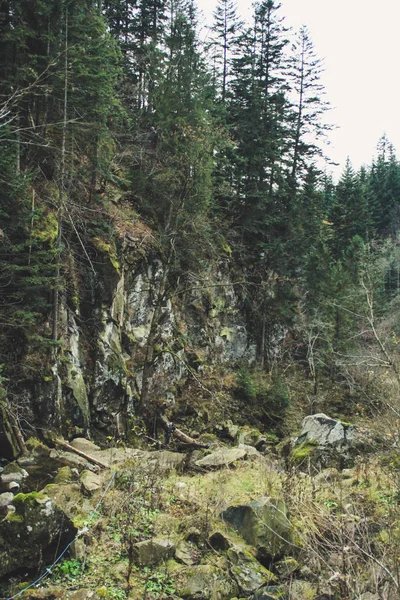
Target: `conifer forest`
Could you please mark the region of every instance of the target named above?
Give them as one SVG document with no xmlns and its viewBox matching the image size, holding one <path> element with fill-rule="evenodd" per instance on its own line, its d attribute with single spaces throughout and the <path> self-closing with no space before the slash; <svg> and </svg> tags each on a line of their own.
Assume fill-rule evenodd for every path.
<svg viewBox="0 0 400 600">
<path fill-rule="evenodd" d="M 284 0 L 261 0 L 252 5 L 244 22 L 232 0 L 216 0 L 213 19 L 206 30 L 195 0 L 0 0 L 0 598 L 155 600 L 398 600 L 400 593 L 400 164 L 388 133 L 381 136 L 370 164 L 355 170 L 349 157 L 336 176 L 329 154 L 329 134 L 335 128 L 323 82 L 323 65 L 305 24 L 298 32 L 286 26 Z"/>
</svg>

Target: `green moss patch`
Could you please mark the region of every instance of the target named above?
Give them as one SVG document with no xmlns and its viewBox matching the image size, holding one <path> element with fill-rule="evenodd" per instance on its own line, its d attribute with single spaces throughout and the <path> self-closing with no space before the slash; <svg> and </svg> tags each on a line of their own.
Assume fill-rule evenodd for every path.
<svg viewBox="0 0 400 600">
<path fill-rule="evenodd" d="M 116 271 L 120 274 L 120 264 L 118 260 L 116 249 L 114 244 L 111 244 L 98 237 L 96 237 L 91 240 L 94 247 L 101 253 L 107 256 L 110 262 Z"/>
<path fill-rule="evenodd" d="M 312 441 L 306 441 L 293 448 L 290 454 L 290 458 L 294 464 L 299 465 L 315 451 L 318 445 L 318 442 Z"/>
<path fill-rule="evenodd" d="M 13 499 L 13 505 L 16 507 L 17 511 L 21 508 L 29 506 L 34 506 L 37 502 L 37 504 L 41 504 L 49 498 L 45 494 L 38 492 L 31 492 L 26 494 L 22 493 L 17 494 Z"/>
</svg>

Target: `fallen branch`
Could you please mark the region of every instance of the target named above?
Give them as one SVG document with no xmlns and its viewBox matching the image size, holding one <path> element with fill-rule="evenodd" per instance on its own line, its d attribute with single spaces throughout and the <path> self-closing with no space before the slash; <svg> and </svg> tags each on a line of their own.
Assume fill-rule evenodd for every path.
<svg viewBox="0 0 400 600">
<path fill-rule="evenodd" d="M 109 465 L 75 448 L 68 443 L 63 440 L 57 438 L 53 439 L 54 443 L 67 450 L 71 452 L 75 453 L 85 459 L 89 462 L 94 464 L 102 468 L 108 468 Z"/>
<path fill-rule="evenodd" d="M 189 436 L 177 428 L 175 428 L 172 432 L 171 430 L 171 435 L 178 439 L 180 441 L 194 446 L 200 448 L 209 448 L 208 444 L 202 443 Z M 159 420 L 166 430 L 170 423 L 169 419 L 164 415 L 159 415 Z"/>
</svg>

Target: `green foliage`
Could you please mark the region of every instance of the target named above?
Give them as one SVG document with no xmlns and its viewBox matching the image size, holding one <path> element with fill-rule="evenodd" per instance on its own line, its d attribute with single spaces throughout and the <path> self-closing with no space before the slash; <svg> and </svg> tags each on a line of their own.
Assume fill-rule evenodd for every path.
<svg viewBox="0 0 400 600">
<path fill-rule="evenodd" d="M 126 600 L 127 596 L 125 591 L 123 589 L 115 587 L 113 587 L 107 589 L 107 597 L 111 600 Z"/>
<path fill-rule="evenodd" d="M 55 577 L 55 581 L 62 581 L 68 584 L 73 582 L 83 574 L 85 567 L 84 563 L 80 560 L 72 558 L 63 561 L 55 567 L 54 572 Z"/>
<path fill-rule="evenodd" d="M 261 399 L 263 394 L 265 398 L 265 405 L 267 410 L 271 415 L 280 416 L 289 405 L 289 394 L 288 389 L 283 378 L 275 377 L 268 388 L 264 390 L 264 394 L 260 393 Z"/>
<path fill-rule="evenodd" d="M 125 500 L 123 504 L 111 520 L 110 527 L 113 531 L 115 536 L 121 541 L 128 550 L 132 544 L 150 538 L 153 532 L 154 523 L 159 514 L 160 506 L 160 495 L 161 491 L 159 482 L 156 474 L 146 473 L 138 467 L 134 469 L 123 469 L 117 474 L 116 481 L 117 488 L 125 492 Z"/>
<path fill-rule="evenodd" d="M 176 592 L 174 585 L 169 575 L 165 572 L 155 570 L 145 567 L 143 570 L 145 578 L 147 578 L 145 586 L 145 590 L 153 597 L 161 600 L 164 599 L 169 598 L 175 594 Z"/>
<path fill-rule="evenodd" d="M 237 393 L 240 398 L 256 408 L 261 414 L 261 418 L 273 421 L 283 416 L 285 410 L 289 405 L 289 395 L 287 387 L 283 378 L 277 375 L 267 377 L 262 371 L 256 370 L 251 371 L 243 365 L 236 376 Z"/>
<path fill-rule="evenodd" d="M 236 377 L 236 383 L 238 387 L 238 392 L 241 397 L 246 401 L 252 403 L 256 400 L 257 394 L 257 387 L 253 377 L 247 367 L 243 366 L 239 371 Z"/>
</svg>

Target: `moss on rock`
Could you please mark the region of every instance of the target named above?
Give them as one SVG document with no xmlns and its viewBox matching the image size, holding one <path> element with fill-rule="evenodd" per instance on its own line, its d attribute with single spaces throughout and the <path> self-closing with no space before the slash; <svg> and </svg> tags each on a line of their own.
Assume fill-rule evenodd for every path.
<svg viewBox="0 0 400 600">
<path fill-rule="evenodd" d="M 114 244 L 111 244 L 98 237 L 96 237 L 91 240 L 94 247 L 101 253 L 107 256 L 110 262 L 116 271 L 120 273 L 121 268 L 118 259 L 116 249 Z"/>
<path fill-rule="evenodd" d="M 54 480 L 56 484 L 61 483 L 70 483 L 72 480 L 72 472 L 70 467 L 69 466 L 65 466 L 60 468 Z"/>
<path fill-rule="evenodd" d="M 314 441 L 305 441 L 292 449 L 290 453 L 290 459 L 295 465 L 299 465 L 315 451 L 318 445 L 318 443 Z"/>
<path fill-rule="evenodd" d="M 19 568 L 36 568 L 42 560 L 46 558 L 46 551 L 57 539 L 61 543 L 72 538 L 75 532 L 75 528 L 64 512 L 54 505 L 46 494 L 39 492 L 31 492 L 27 494 L 20 493 L 14 497 L 12 503 L 15 508 L 15 512 L 8 515 L 0 524 L 0 578 Z"/>
</svg>

